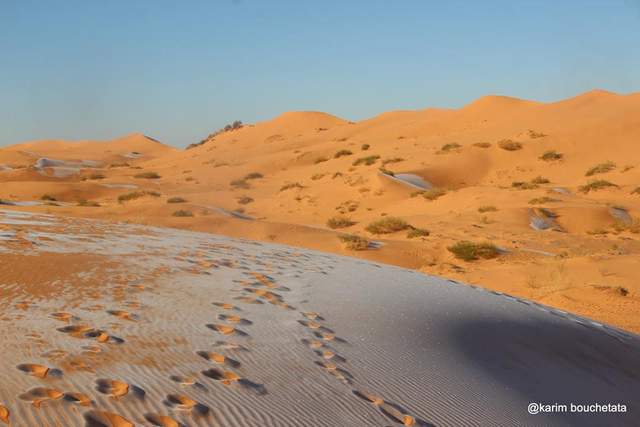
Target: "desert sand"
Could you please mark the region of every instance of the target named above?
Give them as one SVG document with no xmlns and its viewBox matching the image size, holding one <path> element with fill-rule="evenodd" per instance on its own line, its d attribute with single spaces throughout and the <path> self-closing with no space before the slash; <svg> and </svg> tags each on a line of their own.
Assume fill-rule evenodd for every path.
<svg viewBox="0 0 640 427">
<path fill-rule="evenodd" d="M 0 281 L 2 384 L 0 388 L 0 422 L 13 426 L 307 426 L 581 425 L 638 425 L 637 399 L 640 392 L 640 339 L 635 334 L 538 303 L 406 269 L 322 252 L 191 231 L 0 209 Z M 528 402 L 608 403 L 628 405 L 626 413 L 527 415 Z"/>
<path fill-rule="evenodd" d="M 314 249 L 405 267 L 525 298 L 635 332 L 640 331 L 640 293 L 637 276 L 640 193 L 640 93 L 622 95 L 596 90 L 563 101 L 543 103 L 500 96 L 485 96 L 459 109 L 434 109 L 388 112 L 364 121 L 352 122 L 321 112 L 289 112 L 270 120 L 214 134 L 188 150 L 178 150 L 138 133 L 112 141 L 92 142 L 39 141 L 0 148 L 0 200 L 10 209 L 196 230 Z M 456 257 L 448 248 L 462 241 L 494 244 L 497 257 L 467 261 Z M 366 227 L 384 217 L 401 218 L 400 231 L 373 234 Z M 345 234 L 361 237 L 359 251 L 340 240 Z"/>
</svg>

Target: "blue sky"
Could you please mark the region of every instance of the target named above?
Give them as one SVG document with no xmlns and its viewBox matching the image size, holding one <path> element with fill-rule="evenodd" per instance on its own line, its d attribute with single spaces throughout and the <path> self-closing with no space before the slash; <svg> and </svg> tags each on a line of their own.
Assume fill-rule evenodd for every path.
<svg viewBox="0 0 640 427">
<path fill-rule="evenodd" d="M 369 0 L 279 1 L 260 0 L 154 1 L 0 0 L 0 145 L 45 138 L 106 139 L 137 131 L 181 147 L 236 119 L 251 122 L 268 119 L 288 110 L 321 110 L 355 121 L 389 110 L 437 107 L 459 107 L 485 94 L 500 94 L 544 101 L 559 100 L 597 87 L 622 93 L 640 91 L 640 0 L 488 1 Z"/>
</svg>

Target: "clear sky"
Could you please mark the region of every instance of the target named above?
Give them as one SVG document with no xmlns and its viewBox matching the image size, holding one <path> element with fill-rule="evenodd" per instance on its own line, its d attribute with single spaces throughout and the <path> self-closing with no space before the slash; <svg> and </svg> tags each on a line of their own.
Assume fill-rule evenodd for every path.
<svg viewBox="0 0 640 427">
<path fill-rule="evenodd" d="M 389 110 L 437 107 L 459 107 L 484 94 L 500 94 L 544 101 L 559 100 L 597 87 L 621 93 L 640 91 L 640 0 L 435 1 L 423 0 L 210 0 L 206 1 L 150 0 L 57 0 L 0 0 L 0 145 L 45 138 L 106 139 L 138 131 L 179 147 L 194 142 L 236 118 L 248 123 L 268 119 L 288 110 L 321 110 L 355 121 Z"/>
</svg>

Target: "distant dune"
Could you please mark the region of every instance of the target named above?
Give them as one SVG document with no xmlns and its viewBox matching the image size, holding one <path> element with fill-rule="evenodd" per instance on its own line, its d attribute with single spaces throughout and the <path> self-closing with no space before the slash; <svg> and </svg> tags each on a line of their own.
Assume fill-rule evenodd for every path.
<svg viewBox="0 0 640 427">
<path fill-rule="evenodd" d="M 106 143 L 49 141 L 0 148 L 0 201 L 14 209 L 168 226 L 293 245 L 383 262 L 459 280 L 531 300 L 636 332 L 640 331 L 640 285 L 637 281 L 637 264 L 640 251 L 640 93 L 622 95 L 596 90 L 560 102 L 542 103 L 501 96 L 485 96 L 461 108 L 387 112 L 370 119 L 352 122 L 321 112 L 287 112 L 271 120 L 216 134 L 197 147 L 180 151 L 138 134 Z M 390 175 L 412 176 L 433 188 L 422 191 Z M 70 162 L 57 168 L 35 168 L 40 158 Z M 86 168 L 77 165 L 82 161 L 97 161 L 99 166 Z M 18 206 L 27 202 L 40 206 Z"/>
</svg>

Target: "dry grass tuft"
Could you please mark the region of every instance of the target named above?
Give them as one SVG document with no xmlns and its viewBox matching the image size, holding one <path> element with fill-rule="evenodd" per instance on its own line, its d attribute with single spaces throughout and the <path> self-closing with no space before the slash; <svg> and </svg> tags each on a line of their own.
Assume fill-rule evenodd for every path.
<svg viewBox="0 0 640 427">
<path fill-rule="evenodd" d="M 522 144 L 519 142 L 508 139 L 504 139 L 498 142 L 498 146 L 502 149 L 509 151 L 516 151 L 522 149 Z"/>
<path fill-rule="evenodd" d="M 618 185 L 605 180 L 595 180 L 579 187 L 578 190 L 584 193 L 588 193 L 591 191 L 598 191 L 607 188 L 613 187 L 618 188 Z"/>
<path fill-rule="evenodd" d="M 447 248 L 456 258 L 466 261 L 472 261 L 480 259 L 489 259 L 496 258 L 500 253 L 499 249 L 494 245 L 490 243 L 476 243 L 468 241 L 461 241 Z"/>
<path fill-rule="evenodd" d="M 373 234 L 385 234 L 392 233 L 404 230 L 411 228 L 410 224 L 404 220 L 400 218 L 396 217 L 388 216 L 375 221 L 369 224 L 365 229 L 369 232 Z"/>
<path fill-rule="evenodd" d="M 158 174 L 158 173 L 150 171 L 148 172 L 144 172 L 134 175 L 134 178 L 145 179 L 158 179 L 162 177 Z"/>
<path fill-rule="evenodd" d="M 359 236 L 353 235 L 340 235 L 339 237 L 340 241 L 344 244 L 347 249 L 351 250 L 360 251 L 368 249 L 370 245 L 370 241 L 367 239 Z"/>
<path fill-rule="evenodd" d="M 601 163 L 590 168 L 585 174 L 585 176 L 592 176 L 596 174 L 600 174 L 609 172 L 615 169 L 616 168 L 616 164 L 614 162 L 608 161 L 607 162 Z"/>
<path fill-rule="evenodd" d="M 350 227 L 356 224 L 356 222 L 346 217 L 342 216 L 335 216 L 326 221 L 327 226 L 332 229 L 338 229 Z"/>
</svg>

